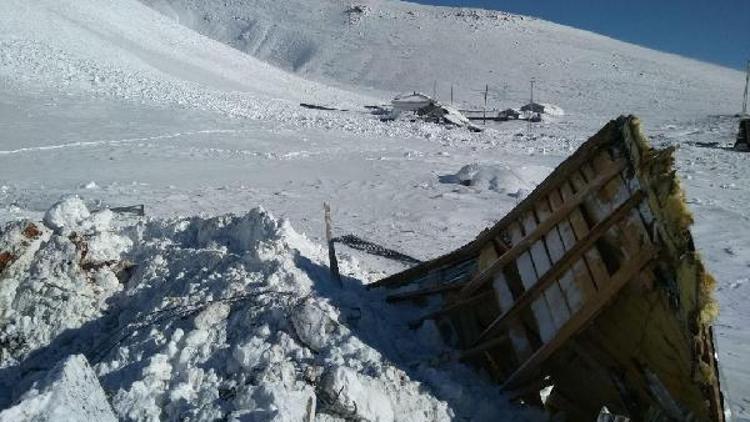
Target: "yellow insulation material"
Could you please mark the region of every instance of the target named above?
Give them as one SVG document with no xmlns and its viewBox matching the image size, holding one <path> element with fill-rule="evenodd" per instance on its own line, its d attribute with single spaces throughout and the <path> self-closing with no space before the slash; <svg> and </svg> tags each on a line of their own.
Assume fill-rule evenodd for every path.
<svg viewBox="0 0 750 422">
<path fill-rule="evenodd" d="M 704 356 L 708 351 L 701 346 L 710 341 L 707 337 L 708 327 L 718 314 L 719 307 L 713 295 L 716 283 L 714 278 L 707 272 L 699 253 L 695 251 L 689 229 L 693 222 L 693 217 L 686 205 L 684 192 L 674 172 L 674 149 L 655 151 L 641 132 L 640 123 L 637 118 L 630 118 L 624 129 L 625 140 L 635 166 L 636 175 L 647 192 L 651 208 L 660 224 L 659 233 L 664 243 L 666 255 L 660 258 L 667 260 L 676 271 L 676 279 L 683 302 L 680 310 L 686 313 L 682 317 L 692 322 L 691 333 L 693 337 L 693 359 L 698 368 L 695 374 L 697 383 L 714 386 L 717 382 L 715 368 L 705 362 L 712 361 L 712 356 Z"/>
</svg>

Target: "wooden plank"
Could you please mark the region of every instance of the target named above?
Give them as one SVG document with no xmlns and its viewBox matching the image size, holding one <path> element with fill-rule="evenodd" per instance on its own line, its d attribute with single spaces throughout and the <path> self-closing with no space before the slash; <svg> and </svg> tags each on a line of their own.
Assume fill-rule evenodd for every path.
<svg viewBox="0 0 750 422">
<path fill-rule="evenodd" d="M 511 339 L 506 335 L 501 335 L 484 344 L 482 348 L 471 348 L 461 351 L 461 359 L 466 359 L 470 358 L 475 357 L 484 353 L 489 350 L 507 343 Z"/>
<path fill-rule="evenodd" d="M 458 267 L 475 260 L 478 252 L 473 246 L 476 244 L 472 243 L 463 247 L 458 250 L 423 263 L 370 284 L 366 286 L 367 290 L 381 287 L 390 288 L 396 288 L 415 281 L 420 278 L 432 277 L 436 273 L 448 268 Z"/>
<path fill-rule="evenodd" d="M 559 285 L 567 307 L 569 311 L 568 315 L 578 309 L 583 304 L 583 292 L 575 285 L 573 269 L 563 274 L 559 281 Z M 564 219 L 544 237 L 551 263 L 555 263 L 561 259 L 567 249 L 563 243 L 561 232 L 563 226 L 567 226 L 569 231 L 568 219 Z M 537 204 L 536 212 L 539 219 L 542 220 L 546 218 L 552 213 L 551 196 L 557 192 L 551 192 L 550 197 L 546 198 L 546 201 Z M 579 262 L 576 262 L 573 266 L 574 270 Z M 558 206 L 562 206 L 561 200 Z"/>
<path fill-rule="evenodd" d="M 594 296 L 596 289 L 586 263 L 588 251 L 581 260 L 574 262 L 572 273 L 575 286 L 578 290 L 576 296 L 568 295 L 568 302 L 573 312 L 577 311 L 584 301 Z M 558 226 L 558 230 L 562 243 L 564 253 L 570 250 L 575 244 L 577 240 L 571 221 L 573 215 L 571 214 L 570 218 L 561 222 Z M 562 197 L 560 191 L 552 192 L 549 198 L 552 212 L 562 206 Z M 557 258 L 557 260 L 561 259 L 562 257 Z"/>
<path fill-rule="evenodd" d="M 622 234 L 626 243 L 622 249 L 626 256 L 639 248 L 641 243 L 651 238 L 642 220 L 638 210 L 634 210 L 632 214 L 627 217 L 620 226 Z M 614 178 L 608 185 L 613 189 L 615 197 L 613 201 L 608 201 L 602 204 L 603 209 L 610 211 L 615 208 L 626 199 L 630 196 L 631 191 L 622 173 L 618 177 Z M 608 151 L 602 150 L 594 156 L 591 163 L 584 166 L 584 176 L 587 171 L 591 171 L 592 175 L 603 172 L 615 165 Z"/>
<path fill-rule="evenodd" d="M 557 281 L 553 281 L 542 293 L 549 309 L 554 324 L 555 330 L 561 327 L 570 316 L 570 312 L 564 298 L 563 293 Z M 547 234 L 539 240 L 533 243 L 529 250 L 536 274 L 537 281 L 546 274 L 553 264 L 545 246 Z M 537 220 L 533 211 L 529 211 L 524 217 L 523 222 L 523 227 L 526 232 L 532 232 L 537 226 Z M 556 229 L 552 226 L 551 230 Z"/>
<path fill-rule="evenodd" d="M 494 291 L 488 290 L 480 293 L 472 297 L 453 302 L 438 310 L 421 317 L 409 323 L 411 327 L 419 327 L 423 321 L 430 319 L 435 319 L 435 318 L 449 313 L 465 307 L 474 305 L 487 299 L 494 296 Z"/>
<path fill-rule="evenodd" d="M 524 288 L 521 281 L 517 274 L 510 273 L 507 277 L 504 271 L 500 271 L 493 277 L 493 288 L 497 301 L 498 309 L 498 313 L 502 313 L 506 309 L 511 307 L 516 297 L 523 293 Z M 529 339 L 528 333 L 521 320 L 517 320 L 509 324 L 508 332 L 510 339 L 512 348 L 516 359 L 515 363 L 507 362 L 505 366 L 514 367 L 518 365 L 529 357 L 533 351 Z M 508 251 L 510 247 L 507 243 L 497 238 L 493 238 L 493 244 L 497 257 Z M 507 357 L 503 357 L 503 360 L 508 361 Z"/>
<path fill-rule="evenodd" d="M 556 334 L 554 339 L 540 348 L 514 373 L 506 380 L 502 387 L 511 389 L 523 380 L 531 372 L 536 369 L 568 340 L 571 336 L 575 334 L 603 309 L 618 292 L 632 279 L 637 276 L 643 267 L 657 255 L 651 247 L 640 250 L 633 259 L 628 261 L 612 278 L 610 282 L 600 291 L 595 300 L 586 304 L 583 309 L 567 322 L 563 328 Z"/>
<path fill-rule="evenodd" d="M 477 340 L 480 341 L 488 336 L 492 331 L 506 323 L 509 319 L 514 317 L 525 307 L 530 303 L 536 301 L 539 295 L 553 282 L 570 267 L 570 265 L 581 257 L 585 251 L 592 247 L 598 239 L 604 235 L 612 226 L 618 222 L 640 202 L 644 196 L 643 192 L 639 191 L 612 214 L 595 226 L 584 240 L 580 241 L 570 250 L 533 286 L 527 289 L 521 297 L 517 299 L 512 308 L 501 315 L 487 327 Z"/>
<path fill-rule="evenodd" d="M 616 272 L 621 264 L 637 249 L 628 234 L 624 232 L 622 225 L 618 224 L 610 229 L 603 237 L 602 242 L 597 246 L 610 275 Z M 583 203 L 590 218 L 597 222 L 609 215 L 613 206 L 622 202 L 628 195 L 627 191 L 619 186 L 619 176 L 609 181 L 597 194 L 590 197 Z M 581 172 L 587 182 L 597 176 L 590 163 L 584 163 L 581 167 Z"/>
<path fill-rule="evenodd" d="M 597 289 L 609 279 L 609 273 L 600 254 L 596 248 L 591 248 L 585 255 L 585 260 L 592 276 L 592 280 Z M 570 220 L 577 239 L 584 239 L 590 231 L 590 227 L 579 207 L 578 208 L 571 213 Z M 561 193 L 564 200 L 574 195 L 573 189 L 578 190 L 582 189 L 587 185 L 584 179 L 580 172 L 576 172 L 571 175 L 570 184 L 564 184 L 561 188 Z"/>
<path fill-rule="evenodd" d="M 443 284 L 431 286 L 416 290 L 391 294 L 386 297 L 386 301 L 391 303 L 409 300 L 421 299 L 425 296 L 437 294 L 460 289 L 466 285 L 467 281 L 453 281 L 456 279 L 465 278 L 467 275 L 461 275 Z"/>
<path fill-rule="evenodd" d="M 601 174 L 596 180 L 588 184 L 567 201 L 564 206 L 559 209 L 546 220 L 525 237 L 515 242 L 511 249 L 500 257 L 488 268 L 482 271 L 462 289 L 460 295 L 463 297 L 468 297 L 483 285 L 489 281 L 494 273 L 516 258 L 567 216 L 587 198 L 616 176 L 626 167 L 626 161 L 622 160 L 613 168 L 609 172 Z"/>
<path fill-rule="evenodd" d="M 515 355 L 518 360 L 519 364 L 530 356 L 532 349 L 526 331 L 519 319 L 510 323 L 508 333 Z M 514 296 L 511 290 L 509 282 L 504 273 L 501 271 L 495 274 L 493 284 L 493 289 L 495 292 L 498 303 L 499 309 L 501 313 L 511 308 L 515 300 Z"/>
<path fill-rule="evenodd" d="M 554 322 L 546 298 L 542 296 L 531 302 L 531 307 L 534 317 L 539 335 L 543 342 L 550 338 L 554 335 L 555 329 Z M 529 252 L 524 252 L 517 258 L 516 263 L 523 286 L 527 291 L 536 284 L 538 279 L 531 256 Z M 516 223 L 509 226 L 511 241 L 515 246 L 524 239 L 520 224 Z"/>
</svg>

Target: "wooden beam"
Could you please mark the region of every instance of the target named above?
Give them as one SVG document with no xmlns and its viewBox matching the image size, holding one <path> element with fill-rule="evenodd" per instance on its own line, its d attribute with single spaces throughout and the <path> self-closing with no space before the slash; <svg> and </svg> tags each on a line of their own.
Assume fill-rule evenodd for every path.
<svg viewBox="0 0 750 422">
<path fill-rule="evenodd" d="M 553 265 L 548 272 L 544 274 L 534 286 L 526 291 L 515 301 L 513 305 L 490 324 L 478 337 L 477 342 L 487 337 L 492 331 L 506 323 L 536 299 L 551 284 L 581 258 L 586 251 L 613 226 L 622 219 L 641 202 L 645 194 L 641 191 L 637 191 L 611 214 L 592 228 L 585 239 L 581 240 L 565 253 L 562 258 Z M 602 284 L 601 280 L 596 280 Z"/>
<path fill-rule="evenodd" d="M 473 297 L 453 302 L 438 310 L 413 321 L 409 324 L 410 327 L 415 328 L 419 326 L 423 321 L 441 316 L 467 306 L 473 305 L 494 296 L 494 290 L 487 290 Z"/>
<path fill-rule="evenodd" d="M 491 279 L 493 274 L 515 259 L 534 244 L 538 240 L 563 220 L 589 196 L 597 191 L 608 182 L 626 168 L 627 164 L 626 160 L 622 159 L 617 161 L 616 165 L 590 183 L 584 188 L 537 226 L 534 231 L 513 246 L 486 269 L 480 273 L 463 288 L 460 293 L 460 297 L 468 297 Z"/>
<path fill-rule="evenodd" d="M 475 347 L 467 349 L 461 351 L 460 355 L 460 359 L 465 359 L 470 358 L 488 351 L 488 350 L 506 343 L 510 341 L 509 335 L 503 334 L 481 345 L 481 347 Z"/>
<path fill-rule="evenodd" d="M 520 382 L 532 371 L 537 368 L 575 334 L 595 317 L 625 285 L 639 274 L 643 267 L 656 257 L 656 251 L 650 246 L 643 249 L 623 266 L 600 291 L 596 299 L 587 304 L 558 331 L 552 341 L 542 346 L 507 379 L 503 385 L 502 389 L 511 389 Z"/>
<path fill-rule="evenodd" d="M 418 299 L 422 297 L 445 292 L 450 291 L 457 290 L 466 285 L 466 281 L 462 281 L 460 282 L 454 282 L 435 286 L 431 286 L 417 290 L 392 294 L 387 296 L 386 299 L 390 303 L 402 301 Z"/>
<path fill-rule="evenodd" d="M 459 266 L 471 260 L 477 258 L 475 252 L 468 247 L 470 245 L 465 246 L 453 252 L 423 263 L 370 284 L 365 287 L 369 290 L 382 287 L 389 288 L 397 288 L 414 280 L 428 275 L 434 272 L 440 271 L 447 268 Z"/>
</svg>

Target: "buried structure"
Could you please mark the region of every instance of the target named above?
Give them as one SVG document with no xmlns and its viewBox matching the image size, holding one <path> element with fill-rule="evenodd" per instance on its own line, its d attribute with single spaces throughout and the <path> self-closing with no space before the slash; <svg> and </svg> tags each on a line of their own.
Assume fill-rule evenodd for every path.
<svg viewBox="0 0 750 422">
<path fill-rule="evenodd" d="M 725 421 L 711 324 L 718 311 L 711 295 L 715 283 L 696 252 L 689 229 L 692 221 L 673 167 L 673 150 L 654 150 L 641 132 L 638 118 L 624 116 L 608 124 L 554 171 L 521 204 L 470 243 L 453 252 L 377 282 L 374 286 L 389 288 L 389 301 L 419 301 L 436 296 L 442 297 L 443 307 L 426 312 L 414 325 L 434 319 L 447 343 L 459 349 L 461 359 L 485 370 L 510 396 L 541 407 L 540 390 L 550 391 L 543 405 L 552 413 L 563 413 L 568 420 L 594 420 L 602 408 L 635 420 L 678 420 Z"/>
</svg>

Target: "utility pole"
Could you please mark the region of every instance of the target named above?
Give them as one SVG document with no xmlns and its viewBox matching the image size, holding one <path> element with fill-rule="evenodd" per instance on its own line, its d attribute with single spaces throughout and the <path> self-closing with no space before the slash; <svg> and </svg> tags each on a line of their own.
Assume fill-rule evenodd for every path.
<svg viewBox="0 0 750 422">
<path fill-rule="evenodd" d="M 535 112 L 534 111 L 534 106 L 533 108 L 534 100 L 534 91 L 535 79 L 533 76 L 530 81 L 530 104 L 532 108 L 530 112 L 532 114 L 528 116 L 527 125 L 527 130 L 529 135 L 531 134 L 532 128 L 532 118 Z"/>
<path fill-rule="evenodd" d="M 486 121 L 487 115 L 486 117 L 487 106 L 488 88 L 488 84 L 486 84 L 484 95 L 484 103 L 483 120 L 483 124 L 486 125 Z"/>
<path fill-rule="evenodd" d="M 437 82 L 438 81 L 434 80 L 433 89 L 433 96 L 432 98 L 437 101 Z"/>
<path fill-rule="evenodd" d="M 451 84 L 450 93 L 450 104 L 453 105 L 454 101 L 454 89 L 453 84 Z"/>
<path fill-rule="evenodd" d="M 748 60 L 746 74 L 746 82 L 743 100 L 742 114 L 747 116 L 748 112 L 748 97 L 750 94 L 749 92 L 750 88 L 750 60 Z"/>
</svg>

